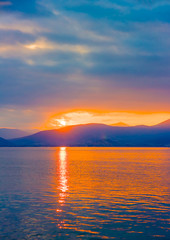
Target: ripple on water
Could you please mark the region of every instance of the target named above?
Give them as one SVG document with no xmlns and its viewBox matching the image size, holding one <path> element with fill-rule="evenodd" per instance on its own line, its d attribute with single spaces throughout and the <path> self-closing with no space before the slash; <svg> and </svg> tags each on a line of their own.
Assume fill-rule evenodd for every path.
<svg viewBox="0 0 170 240">
<path fill-rule="evenodd" d="M 7 149 L 0 149 L 0 175 L 1 179 L 0 186 L 1 193 L 0 198 L 1 210 L 0 229 L 1 227 L 0 239 L 34 240 L 41 239 L 49 240 L 56 239 L 63 240 L 67 239 L 71 240 L 80 239 L 122 239 L 139 240 L 147 239 L 151 240 L 160 239 L 169 239 L 169 175 L 168 171 L 169 169 L 170 149 L 136 148 L 39 148 L 39 149 L 27 148 Z"/>
</svg>

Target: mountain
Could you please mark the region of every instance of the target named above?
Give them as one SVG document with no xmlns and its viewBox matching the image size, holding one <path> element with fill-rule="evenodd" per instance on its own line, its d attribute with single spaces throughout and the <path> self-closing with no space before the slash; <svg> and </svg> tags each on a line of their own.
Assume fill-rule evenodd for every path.
<svg viewBox="0 0 170 240">
<path fill-rule="evenodd" d="M 170 128 L 170 119 L 167 120 L 156 125 L 153 126 L 155 127 L 168 128 Z"/>
<path fill-rule="evenodd" d="M 28 132 L 23 131 L 18 129 L 2 128 L 0 128 L 0 137 L 4 138 L 5 139 L 9 139 L 18 138 L 30 135 L 30 133 Z"/>
<path fill-rule="evenodd" d="M 44 146 L 103 146 L 109 147 L 113 146 L 128 147 L 170 147 L 170 129 L 149 127 L 144 126 L 126 127 L 122 127 L 110 126 L 102 124 L 88 124 L 84 125 L 80 125 L 64 127 L 59 129 L 55 130 L 42 131 L 32 135 L 25 137 L 9 140 L 15 146 L 33 146 L 37 147 Z"/>
<path fill-rule="evenodd" d="M 9 147 L 13 145 L 8 141 L 0 137 L 0 147 Z"/>
<path fill-rule="evenodd" d="M 118 123 L 111 124 L 110 126 L 115 126 L 124 127 L 128 127 L 128 125 L 127 124 L 122 122 L 118 122 Z"/>
</svg>

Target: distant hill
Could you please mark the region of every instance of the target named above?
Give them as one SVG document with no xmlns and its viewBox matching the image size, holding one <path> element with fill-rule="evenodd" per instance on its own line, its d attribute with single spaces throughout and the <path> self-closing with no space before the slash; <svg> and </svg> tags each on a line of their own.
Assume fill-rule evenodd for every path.
<svg viewBox="0 0 170 240">
<path fill-rule="evenodd" d="M 8 141 L 0 137 L 0 147 L 11 147 L 12 145 L 13 144 Z"/>
<path fill-rule="evenodd" d="M 4 128 L 0 128 L 0 137 L 4 138 L 5 139 L 9 139 L 18 138 L 30 135 L 30 133 L 28 132 L 17 129 Z"/>
<path fill-rule="evenodd" d="M 168 129 L 157 127 L 136 126 L 134 127 L 124 127 L 110 126 L 102 124 L 88 124 L 84 125 L 69 126 L 55 130 L 42 131 L 32 135 L 26 137 L 10 140 L 11 143 L 15 146 L 61 146 L 102 146 L 109 147 L 113 146 L 128 147 L 170 147 L 170 129 Z"/>
<path fill-rule="evenodd" d="M 155 127 L 168 128 L 170 128 L 170 119 L 167 120 L 156 125 L 153 126 Z"/>
<path fill-rule="evenodd" d="M 122 122 L 118 122 L 118 123 L 111 124 L 110 126 L 115 126 L 124 127 L 128 127 L 130 125 L 126 125 L 128 124 Z"/>
</svg>

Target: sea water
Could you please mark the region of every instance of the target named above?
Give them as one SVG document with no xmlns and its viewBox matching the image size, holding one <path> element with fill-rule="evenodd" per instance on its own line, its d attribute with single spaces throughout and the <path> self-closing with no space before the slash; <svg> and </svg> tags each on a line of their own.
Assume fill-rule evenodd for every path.
<svg viewBox="0 0 170 240">
<path fill-rule="evenodd" d="M 91 239 L 89 240 L 106 239 L 120 239 L 139 240 L 170 239 L 169 228 L 169 188 L 170 149 L 166 148 L 81 148 L 62 147 L 58 148 L 0 148 L 0 239 L 5 240 L 51 240 L 55 239 L 62 240 Z"/>
</svg>

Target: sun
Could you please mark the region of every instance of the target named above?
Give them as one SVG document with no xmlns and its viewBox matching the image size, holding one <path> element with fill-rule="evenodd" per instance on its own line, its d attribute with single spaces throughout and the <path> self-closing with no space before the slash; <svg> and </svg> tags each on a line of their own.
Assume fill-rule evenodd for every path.
<svg viewBox="0 0 170 240">
<path fill-rule="evenodd" d="M 59 124 L 56 124 L 60 127 L 63 127 L 67 125 L 66 121 L 63 119 L 57 119 L 57 123 Z"/>
<path fill-rule="evenodd" d="M 48 123 L 50 130 L 51 128 L 51 127 L 55 129 L 61 128 L 69 125 L 68 122 L 64 117 L 60 118 L 54 118 L 54 117 L 50 119 L 49 124 Z"/>
<path fill-rule="evenodd" d="M 62 126 L 66 126 L 66 121 L 65 120 L 61 120 L 60 123 Z"/>
</svg>

